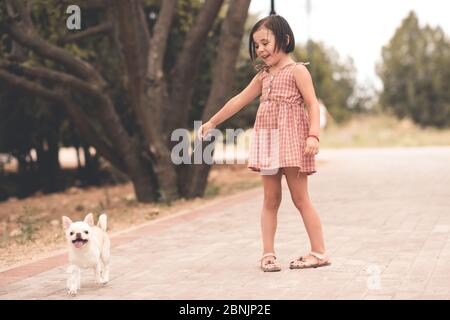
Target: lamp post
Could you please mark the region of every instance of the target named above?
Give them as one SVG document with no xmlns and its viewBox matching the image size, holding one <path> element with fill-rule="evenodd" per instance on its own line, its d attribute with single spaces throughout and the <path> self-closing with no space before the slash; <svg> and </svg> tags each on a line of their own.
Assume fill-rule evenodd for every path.
<svg viewBox="0 0 450 320">
<path fill-rule="evenodd" d="M 310 32 L 311 24 L 311 10 L 312 12 L 311 0 L 306 0 L 306 6 L 307 26 L 307 59 L 310 60 L 311 60 L 313 52 L 313 48 L 311 42 L 311 30 Z"/>
<path fill-rule="evenodd" d="M 270 15 L 276 15 L 274 4 L 274 0 L 271 0 L 271 8 Z"/>
</svg>

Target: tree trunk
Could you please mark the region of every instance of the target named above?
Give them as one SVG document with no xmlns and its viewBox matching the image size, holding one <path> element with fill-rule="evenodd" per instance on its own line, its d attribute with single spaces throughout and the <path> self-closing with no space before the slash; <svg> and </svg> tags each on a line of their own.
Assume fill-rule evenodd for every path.
<svg viewBox="0 0 450 320">
<path fill-rule="evenodd" d="M 186 127 L 192 107 L 192 99 L 194 88 L 193 83 L 196 77 L 201 59 L 203 49 L 209 33 L 211 29 L 223 3 L 223 0 L 210 0 L 205 3 L 189 33 L 188 33 L 184 42 L 183 47 L 171 72 L 172 80 L 172 92 L 170 104 L 166 105 L 167 115 L 177 114 L 177 117 L 169 116 L 165 117 L 163 129 L 169 138 L 174 129 Z"/>
<path fill-rule="evenodd" d="M 20 153 L 15 156 L 18 162 L 18 187 L 17 194 L 19 198 L 26 197 L 35 190 L 35 174 L 36 174 L 32 168 L 32 159 L 28 152 L 27 154 Z M 29 183 L 30 180 L 33 183 Z"/>
<path fill-rule="evenodd" d="M 126 164 L 128 174 L 133 185 L 136 195 L 137 200 L 141 202 L 152 202 L 157 200 L 158 196 L 157 192 L 158 192 L 156 180 L 155 176 L 152 170 L 152 166 L 150 162 L 145 160 L 141 155 L 141 150 L 139 145 L 133 140 L 129 147 L 124 160 Z"/>
<path fill-rule="evenodd" d="M 58 178 L 60 177 L 59 150 L 58 141 L 56 133 L 49 133 L 43 136 L 36 150 L 38 169 L 38 174 L 41 187 L 44 193 L 48 193 L 55 192 L 61 189 L 58 185 Z"/>
<path fill-rule="evenodd" d="M 250 0 L 233 0 L 230 4 L 227 14 L 222 26 L 219 42 L 218 53 L 213 70 L 213 74 L 212 87 L 207 102 L 203 116 L 202 122 L 208 121 L 212 115 L 220 109 L 225 103 L 228 97 L 234 78 L 235 68 L 246 21 Z M 211 166 L 207 164 L 200 164 L 182 167 L 188 171 L 181 173 L 181 177 L 180 185 L 185 186 L 182 191 L 182 196 L 189 198 L 195 197 L 203 195 L 206 188 L 209 173 Z"/>
<path fill-rule="evenodd" d="M 77 144 L 77 146 L 74 146 L 76 152 L 77 162 L 77 167 L 78 173 L 79 171 L 81 175 L 82 167 L 80 156 L 80 148 Z"/>
<path fill-rule="evenodd" d="M 162 48 L 152 48 L 153 52 L 149 52 L 149 46 L 152 47 L 155 39 L 150 39 L 142 5 L 139 1 L 112 2 L 113 12 L 117 22 L 114 29 L 117 43 L 126 76 L 125 86 L 129 95 L 131 108 L 134 112 L 136 121 L 140 131 L 140 136 L 144 141 L 143 145 L 152 160 L 152 165 L 160 195 L 162 201 L 169 202 L 179 197 L 176 182 L 176 173 L 170 157 L 170 152 L 162 134 L 161 125 L 161 112 L 168 102 L 168 96 L 165 78 L 162 69 L 162 61 L 157 50 L 162 50 L 161 55 L 166 51 Z M 165 35 L 170 27 L 176 1 L 169 0 L 164 2 L 155 28 L 163 28 L 154 37 L 162 37 L 160 45 L 165 45 Z M 130 15 L 136 18 L 130 21 Z M 152 59 L 148 58 L 150 53 Z"/>
<path fill-rule="evenodd" d="M 98 185 L 100 184 L 99 169 L 99 158 L 97 153 L 95 156 L 90 155 L 89 146 L 83 143 L 82 149 L 83 148 L 84 157 L 85 161 L 83 169 L 83 178 L 85 182 L 89 185 Z"/>
</svg>

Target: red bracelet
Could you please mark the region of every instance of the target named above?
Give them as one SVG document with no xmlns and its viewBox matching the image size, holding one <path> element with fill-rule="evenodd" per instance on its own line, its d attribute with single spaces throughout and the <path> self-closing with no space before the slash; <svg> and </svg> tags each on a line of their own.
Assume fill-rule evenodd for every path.
<svg viewBox="0 0 450 320">
<path fill-rule="evenodd" d="M 319 136 L 313 135 L 308 135 L 308 137 L 313 137 L 317 139 L 319 143 L 320 141 L 318 137 Z"/>
</svg>

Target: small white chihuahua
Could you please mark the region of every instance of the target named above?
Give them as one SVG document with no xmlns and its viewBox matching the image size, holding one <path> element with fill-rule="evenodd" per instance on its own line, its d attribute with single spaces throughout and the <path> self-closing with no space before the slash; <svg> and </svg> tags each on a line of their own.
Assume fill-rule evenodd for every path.
<svg viewBox="0 0 450 320">
<path fill-rule="evenodd" d="M 110 246 L 110 241 L 106 232 L 107 226 L 107 218 L 106 214 L 100 215 L 97 226 L 94 226 L 94 221 L 93 214 L 89 213 L 83 221 L 72 222 L 70 218 L 63 216 L 62 221 L 69 247 L 69 261 L 70 265 L 68 271 L 70 275 L 67 281 L 68 290 L 68 294 L 72 295 L 76 295 L 77 291 L 80 287 L 80 268 L 94 268 L 96 283 L 101 284 L 106 284 L 109 280 L 109 268 Z"/>
</svg>

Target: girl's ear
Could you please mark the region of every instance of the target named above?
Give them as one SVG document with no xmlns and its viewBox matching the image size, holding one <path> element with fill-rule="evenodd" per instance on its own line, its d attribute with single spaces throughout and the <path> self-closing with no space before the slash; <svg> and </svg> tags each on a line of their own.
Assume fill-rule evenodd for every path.
<svg viewBox="0 0 450 320">
<path fill-rule="evenodd" d="M 288 35 L 286 35 L 286 46 L 289 46 L 290 40 L 290 36 Z"/>
</svg>

